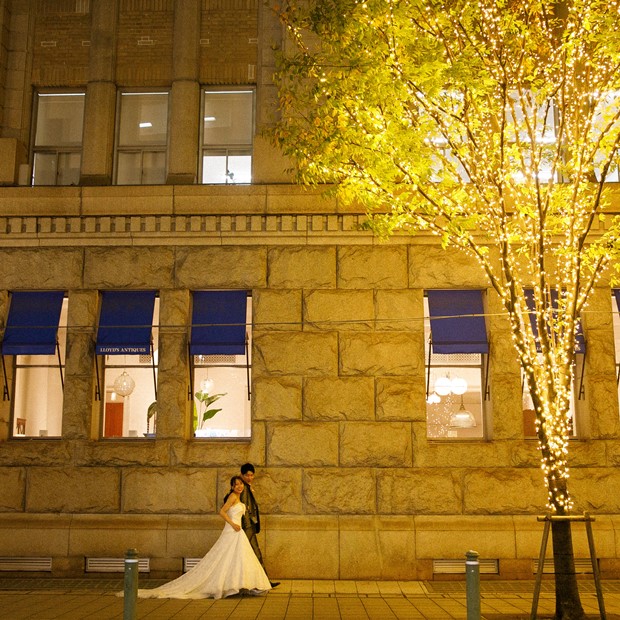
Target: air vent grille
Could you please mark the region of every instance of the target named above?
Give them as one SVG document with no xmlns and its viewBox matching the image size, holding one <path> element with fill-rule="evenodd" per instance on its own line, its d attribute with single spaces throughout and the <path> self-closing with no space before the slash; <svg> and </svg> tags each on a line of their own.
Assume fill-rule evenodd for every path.
<svg viewBox="0 0 620 620">
<path fill-rule="evenodd" d="M 47 572 L 51 572 L 52 568 L 52 557 L 0 557 L 0 571 L 13 571 L 17 572 L 22 571 Z"/>
<path fill-rule="evenodd" d="M 465 559 L 435 559 L 433 562 L 433 574 L 464 574 L 466 571 Z M 480 574 L 499 574 L 499 559 L 479 559 L 479 570 Z"/>
<path fill-rule="evenodd" d="M 196 566 L 201 559 L 202 558 L 183 558 L 183 573 L 187 572 Z"/>
<path fill-rule="evenodd" d="M 124 558 L 97 558 L 87 557 L 85 560 L 85 572 L 120 573 L 124 572 Z M 150 572 L 150 558 L 139 558 L 138 563 L 138 572 Z"/>
<path fill-rule="evenodd" d="M 592 562 L 590 558 L 575 558 L 574 562 L 575 564 L 575 573 L 580 574 L 593 573 Z M 554 567 L 553 558 L 545 559 L 543 570 L 543 574 L 554 574 Z M 533 574 L 537 573 L 539 564 L 539 559 L 533 559 Z"/>
</svg>

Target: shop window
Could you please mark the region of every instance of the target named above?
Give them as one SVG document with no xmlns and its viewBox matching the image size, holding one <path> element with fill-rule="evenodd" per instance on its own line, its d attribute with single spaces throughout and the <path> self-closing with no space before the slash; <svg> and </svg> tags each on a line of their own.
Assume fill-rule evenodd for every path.
<svg viewBox="0 0 620 620">
<path fill-rule="evenodd" d="M 202 184 L 247 184 L 251 182 L 252 149 L 254 120 L 254 92 L 250 90 L 218 91 L 207 90 L 203 94 L 202 135 Z"/>
<path fill-rule="evenodd" d="M 120 93 L 117 148 L 116 159 L 116 184 L 121 185 L 164 184 L 166 179 L 166 158 L 168 134 L 168 92 L 130 93 Z"/>
<path fill-rule="evenodd" d="M 190 361 L 190 397 L 193 402 L 192 430 L 195 438 L 249 438 L 251 434 L 251 358 L 251 298 L 247 291 L 194 291 L 193 296 L 192 321 L 189 347 Z"/>
<path fill-rule="evenodd" d="M 585 404 L 585 360 L 586 346 L 581 324 L 579 321 L 577 328 L 575 350 L 575 362 L 573 370 L 573 381 L 569 399 L 569 433 L 571 437 L 578 437 L 578 430 L 579 418 L 584 414 Z M 522 372 L 522 393 L 524 438 L 537 438 L 536 429 L 536 417 L 533 403 L 525 377 Z M 530 314 L 530 322 L 535 338 L 538 334 L 538 329 L 535 317 L 535 303 L 532 289 L 525 289 L 525 296 L 526 301 Z M 557 307 L 557 291 L 551 291 L 552 305 Z M 537 343 L 537 348 L 540 357 L 540 347 Z"/>
<path fill-rule="evenodd" d="M 44 292 L 15 292 L 11 294 L 9 310 L 4 336 L 1 346 L 4 386 L 4 398 L 12 401 L 12 437 L 61 437 L 64 381 L 64 370 L 66 346 L 67 302 L 62 291 Z M 10 355 L 12 364 L 7 363 Z"/>
<path fill-rule="evenodd" d="M 37 93 L 35 103 L 35 123 L 36 127 L 33 150 L 32 184 L 37 185 L 78 185 L 80 177 L 84 108 L 84 93 Z"/>
<path fill-rule="evenodd" d="M 425 340 L 427 399 L 427 436 L 431 439 L 480 439 L 485 437 L 485 410 L 489 396 L 488 375 L 488 356 L 489 348 L 484 317 L 482 290 L 427 290 L 425 300 Z"/>
<path fill-rule="evenodd" d="M 157 419 L 157 375 L 159 303 L 155 291 L 103 291 L 101 297 L 101 308 L 97 336 L 96 353 L 99 358 L 97 365 L 97 398 L 102 401 L 102 416 L 101 437 L 106 438 L 155 438 Z"/>
</svg>

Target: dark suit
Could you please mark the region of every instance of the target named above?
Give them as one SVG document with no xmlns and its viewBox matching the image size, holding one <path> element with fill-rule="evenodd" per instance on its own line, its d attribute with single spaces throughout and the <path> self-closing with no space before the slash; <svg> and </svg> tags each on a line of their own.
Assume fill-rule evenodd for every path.
<svg viewBox="0 0 620 620">
<path fill-rule="evenodd" d="M 246 505 L 246 511 L 242 518 L 242 526 L 257 557 L 264 569 L 264 566 L 261 551 L 259 547 L 256 535 L 260 532 L 260 517 L 259 508 L 253 494 L 250 485 L 246 484 L 240 496 L 240 501 Z"/>
</svg>

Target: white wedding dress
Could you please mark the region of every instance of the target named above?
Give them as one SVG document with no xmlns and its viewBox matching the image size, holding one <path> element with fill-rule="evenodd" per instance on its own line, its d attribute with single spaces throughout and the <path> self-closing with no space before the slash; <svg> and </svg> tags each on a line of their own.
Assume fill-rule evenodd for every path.
<svg viewBox="0 0 620 620">
<path fill-rule="evenodd" d="M 255 592 L 271 590 L 270 581 L 256 556 L 244 531 L 236 532 L 230 524 L 226 523 L 220 536 L 208 553 L 191 570 L 174 580 L 154 589 L 138 589 L 138 598 L 160 598 L 193 599 L 211 598 L 218 599 L 235 594 L 242 590 Z M 241 525 L 241 518 L 245 511 L 245 505 L 239 502 L 229 508 L 227 514 L 235 524 Z"/>
</svg>

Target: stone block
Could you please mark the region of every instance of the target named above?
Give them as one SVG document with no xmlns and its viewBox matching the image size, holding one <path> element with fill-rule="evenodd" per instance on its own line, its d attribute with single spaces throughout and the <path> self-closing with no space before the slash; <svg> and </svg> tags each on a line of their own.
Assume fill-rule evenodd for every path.
<svg viewBox="0 0 620 620">
<path fill-rule="evenodd" d="M 72 447 L 66 442 L 62 442 L 51 439 L 50 440 L 24 441 L 17 441 L 3 442 L 0 452 L 0 466 L 10 467 L 35 466 L 50 467 L 59 466 L 71 461 L 72 457 Z"/>
<path fill-rule="evenodd" d="M 181 247 L 176 250 L 175 273 L 175 283 L 177 287 L 196 290 L 213 288 L 242 289 L 264 288 L 266 283 L 266 249 L 258 247 Z"/>
<path fill-rule="evenodd" d="M 345 333 L 340 336 L 340 366 L 342 375 L 416 375 L 424 372 L 423 351 L 423 335 L 414 333 L 400 333 L 385 332 L 381 333 Z"/>
<path fill-rule="evenodd" d="M 340 247 L 338 253 L 338 288 L 366 289 L 405 289 L 409 286 L 407 267 L 407 246 L 360 246 Z"/>
<path fill-rule="evenodd" d="M 414 380 L 386 377 L 376 378 L 376 416 L 377 420 L 413 420 L 426 423 L 425 386 L 423 377 L 418 375 Z"/>
<path fill-rule="evenodd" d="M 251 462 L 257 465 L 263 464 L 265 456 L 265 431 L 263 422 L 254 422 L 252 426 L 251 441 L 233 441 L 213 439 L 214 440 L 172 441 L 170 445 L 170 461 L 172 466 L 180 465 L 197 468 L 218 467 L 227 467 L 236 466 L 246 462 Z"/>
<path fill-rule="evenodd" d="M 86 442 L 81 442 L 75 445 L 75 462 L 76 466 L 144 466 L 161 467 L 169 464 L 169 445 L 165 442 L 140 439 L 133 440 L 130 444 L 126 441 Z"/>
<path fill-rule="evenodd" d="M 97 187 L 82 187 L 82 207 L 84 215 L 125 215 L 129 213 L 133 215 L 157 213 L 162 214 L 172 214 L 173 186 L 169 185 L 129 185 L 111 186 L 101 187 L 100 183 Z"/>
<path fill-rule="evenodd" d="M 377 501 L 382 514 L 460 514 L 462 505 L 462 490 L 458 473 L 449 468 L 420 469 L 380 470 L 377 474 Z"/>
<path fill-rule="evenodd" d="M 272 466 L 302 466 L 309 467 L 334 466 L 338 464 L 338 423 L 280 423 L 272 422 L 267 429 L 267 465 Z"/>
<path fill-rule="evenodd" d="M 309 514 L 371 514 L 375 512 L 376 506 L 376 486 L 375 477 L 371 469 L 356 469 L 339 467 L 333 468 L 305 469 L 303 475 L 303 497 L 304 513 Z"/>
<path fill-rule="evenodd" d="M 336 333 L 278 332 L 255 334 L 253 340 L 253 378 L 257 379 L 266 376 L 298 375 L 321 376 L 336 375 L 338 368 L 338 341 Z"/>
<path fill-rule="evenodd" d="M 69 556 L 98 557 L 124 557 L 126 550 L 130 548 L 137 548 L 140 557 L 167 556 L 167 523 L 168 517 L 157 517 L 141 515 L 136 515 L 129 517 L 122 515 L 74 515 L 71 525 L 69 545 Z"/>
<path fill-rule="evenodd" d="M 26 493 L 26 510 L 30 512 L 103 513 L 118 513 L 120 504 L 120 472 L 114 468 L 72 467 L 61 468 L 43 467 L 31 467 L 28 473 L 28 483 Z"/>
<path fill-rule="evenodd" d="M 94 247 L 85 249 L 84 262 L 84 286 L 88 288 L 113 289 L 117 288 L 156 289 L 173 287 L 174 267 L 174 254 L 172 249 L 164 247 L 143 248 L 121 248 Z"/>
<path fill-rule="evenodd" d="M 378 331 L 384 330 L 391 331 L 411 331 L 424 333 L 423 313 L 424 309 L 423 300 L 423 291 L 419 289 L 391 290 L 380 290 L 375 290 L 376 322 L 375 326 Z"/>
<path fill-rule="evenodd" d="M 300 378 L 294 377 L 286 377 L 270 378 L 266 377 L 254 380 L 252 404 L 252 416 L 254 420 L 302 420 L 302 383 Z"/>
<path fill-rule="evenodd" d="M 440 247 L 424 245 L 410 247 L 409 260 L 409 286 L 425 289 L 440 289 L 487 288 L 488 284 L 483 270 L 475 260 L 458 250 L 444 250 Z"/>
<path fill-rule="evenodd" d="M 521 394 L 522 387 L 519 374 L 493 374 L 491 379 L 492 419 L 493 438 L 498 440 L 511 439 L 522 439 L 524 431 L 523 408 Z M 490 412 L 486 410 L 487 420 Z"/>
<path fill-rule="evenodd" d="M 336 248 L 319 246 L 313 247 L 296 247 L 281 247 L 269 249 L 268 258 L 268 283 L 270 288 L 275 289 L 283 288 L 288 289 L 303 288 L 307 289 L 326 288 L 336 288 Z"/>
<path fill-rule="evenodd" d="M 303 413 L 304 419 L 313 421 L 330 420 L 370 420 L 374 418 L 374 380 L 370 377 L 352 377 L 348 378 L 328 377 L 307 378 L 304 384 L 303 399 Z"/>
<path fill-rule="evenodd" d="M 27 153 L 23 144 L 15 138 L 0 138 L 0 185 L 14 185 L 18 182 L 19 172 L 19 166 L 27 162 Z"/>
<path fill-rule="evenodd" d="M 81 201 L 80 188 L 74 187 L 56 187 L 40 186 L 38 187 L 19 187 L 3 188 L 0 197 L 0 213 L 5 216 L 15 216 L 19 217 L 30 216 L 78 216 L 80 212 Z"/>
<path fill-rule="evenodd" d="M 279 468 L 256 467 L 256 475 L 252 486 L 252 490 L 260 509 L 261 515 L 296 514 L 302 514 L 302 471 L 298 468 Z M 228 492 L 231 476 L 239 474 L 239 466 L 221 470 L 218 477 L 218 488 L 220 492 L 218 499 L 218 506 L 223 505 L 224 495 Z"/>
<path fill-rule="evenodd" d="M 302 324 L 302 314 L 301 291 L 297 290 L 270 290 L 263 289 L 253 292 L 252 302 L 253 306 L 254 324 L 253 328 L 255 334 L 259 331 L 288 331 L 301 330 Z"/>
<path fill-rule="evenodd" d="M 411 425 L 405 422 L 346 422 L 341 424 L 340 451 L 340 465 L 347 467 L 357 466 L 376 467 L 412 467 L 412 432 Z"/>
<path fill-rule="evenodd" d="M 479 441 L 474 442 L 467 440 L 444 440 L 428 441 L 421 423 L 414 422 L 414 445 L 415 465 L 421 467 L 444 467 L 448 464 L 455 468 L 471 468 L 474 463 L 479 468 L 490 467 L 496 467 L 498 463 L 504 463 L 509 462 L 512 455 L 511 449 L 514 444 L 504 441 L 491 442 Z M 539 464 L 535 443 L 532 452 L 526 453 L 535 455 L 534 467 Z"/>
<path fill-rule="evenodd" d="M 141 513 L 145 514 L 168 513 L 183 513 L 190 514 L 213 513 L 216 508 L 216 471 L 208 469 L 185 468 L 181 469 L 136 469 L 123 472 L 122 513 Z"/>
<path fill-rule="evenodd" d="M 600 374 L 593 377 L 586 368 L 587 414 L 586 420 L 589 432 L 585 435 L 595 439 L 614 439 L 620 436 L 620 418 L 617 399 L 609 396 L 617 391 L 616 377 L 610 372 L 606 375 Z M 578 417 L 578 422 L 584 421 L 583 417 Z M 579 434 L 581 435 L 580 427 L 578 423 Z M 610 371 L 614 366 L 609 366 Z"/>
<path fill-rule="evenodd" d="M 275 213 L 314 214 L 335 213 L 337 210 L 337 200 L 333 197 L 327 196 L 323 188 L 314 189 L 302 188 L 294 184 L 283 184 L 268 185 L 267 198 L 267 213 Z M 283 162 L 280 158 L 279 163 Z"/>
<path fill-rule="evenodd" d="M 373 328 L 374 322 L 374 304 L 372 291 L 315 290 L 305 293 L 303 301 L 303 316 L 304 328 L 310 327 L 314 329 L 323 330 L 354 331 L 366 331 Z"/>
<path fill-rule="evenodd" d="M 0 467 L 0 511 L 5 512 L 10 512 L 14 511 L 21 512 L 24 508 L 25 493 L 26 475 L 24 469 L 20 467 Z"/>
<path fill-rule="evenodd" d="M 268 573 L 272 579 L 282 576 L 292 579 L 313 579 L 318 575 L 323 579 L 339 579 L 339 536 L 337 519 L 333 517 L 299 518 L 281 517 L 269 517 L 265 524 L 265 542 L 262 548 Z"/>
<path fill-rule="evenodd" d="M 464 473 L 463 478 L 464 500 L 464 512 L 468 514 L 526 514 L 544 511 L 547 496 L 542 475 L 540 469 L 527 469 L 505 468 L 497 469 L 487 468 Z"/>
<path fill-rule="evenodd" d="M 367 580 L 408 580 L 415 579 L 415 558 L 416 540 L 413 517 L 351 517 L 340 517 L 340 579 Z"/>
<path fill-rule="evenodd" d="M 49 514 L 22 514 L 17 515 L 13 514 L 0 514 L 0 535 L 2 555 L 7 556 L 65 556 L 69 545 L 71 519 L 71 515 Z"/>
<path fill-rule="evenodd" d="M 5 289 L 29 290 L 65 290 L 73 288 L 82 288 L 82 250 L 64 248 L 60 249 L 44 248 L 12 249 L 0 249 L 0 279 Z"/>
<path fill-rule="evenodd" d="M 204 556 L 219 537 L 224 526 L 224 522 L 220 516 L 171 515 L 168 520 L 168 527 L 166 533 L 166 552 L 169 557 L 180 558 L 188 557 L 193 558 Z"/>
<path fill-rule="evenodd" d="M 415 516 L 416 540 L 416 552 L 417 558 L 441 559 L 463 559 L 466 551 L 473 548 L 479 553 L 481 558 L 494 559 L 515 557 L 515 536 L 512 518 L 507 516 L 477 517 L 456 515 L 452 516 Z"/>
<path fill-rule="evenodd" d="M 577 512 L 585 511 L 595 514 L 611 514 L 620 512 L 620 473 L 617 469 L 597 468 L 590 467 L 586 469 L 572 468 L 569 483 L 569 490 L 574 501 Z"/>
</svg>

